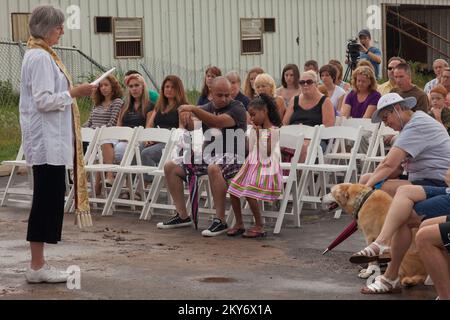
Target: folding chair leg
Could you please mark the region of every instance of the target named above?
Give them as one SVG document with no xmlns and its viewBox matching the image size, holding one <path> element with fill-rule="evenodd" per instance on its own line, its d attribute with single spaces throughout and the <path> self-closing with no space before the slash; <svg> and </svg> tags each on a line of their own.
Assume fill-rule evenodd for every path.
<svg viewBox="0 0 450 320">
<path fill-rule="evenodd" d="M 73 185 L 71 189 L 70 187 L 70 190 L 66 200 L 64 208 L 64 212 L 71 212 L 72 202 L 73 204 L 74 192 L 74 187 Z"/>
<path fill-rule="evenodd" d="M 8 193 L 9 188 L 13 185 L 15 179 L 15 175 L 16 175 L 18 171 L 18 167 L 16 166 L 15 165 L 11 171 L 10 177 L 9 177 L 7 185 L 4 192 L 3 198 L 1 204 L 2 207 L 6 205 L 8 197 Z"/>
<path fill-rule="evenodd" d="M 282 224 L 285 216 L 290 194 L 291 194 L 292 190 L 296 193 L 296 187 L 293 187 L 293 184 L 296 184 L 296 179 L 295 179 L 290 180 L 288 177 L 288 182 L 283 193 L 283 198 L 278 212 L 278 216 L 275 225 L 273 234 L 279 234 L 281 230 Z M 299 218 L 295 223 L 299 225 L 300 223 Z M 293 198 L 294 203 L 295 201 L 296 195 L 294 193 Z M 297 214 L 294 213 L 294 219 L 297 219 Z M 292 173 L 291 171 L 290 175 L 293 174 L 297 175 L 297 172 Z M 295 204 L 294 207 L 293 212 L 295 212 L 295 206 L 296 208 Z"/>
<path fill-rule="evenodd" d="M 298 192 L 296 182 L 293 186 L 293 207 L 294 221 L 295 226 L 299 228 L 301 227 L 300 218 L 300 213 L 298 205 L 298 200 L 299 200 L 298 196 Z"/>
<path fill-rule="evenodd" d="M 113 207 L 114 201 L 116 199 L 120 196 L 121 187 L 123 183 L 124 175 L 123 173 L 118 173 L 115 178 L 113 185 L 110 190 L 109 194 L 107 195 L 107 199 L 104 207 L 102 212 L 102 216 L 112 216 L 114 211 L 112 207 Z"/>
<path fill-rule="evenodd" d="M 152 215 L 153 215 L 153 209 L 152 205 L 155 204 L 159 197 L 160 191 L 162 187 L 162 183 L 163 183 L 162 177 L 158 176 L 156 176 L 153 180 L 152 184 L 148 193 L 146 201 L 141 213 L 140 219 L 146 220 L 150 220 Z"/>
</svg>

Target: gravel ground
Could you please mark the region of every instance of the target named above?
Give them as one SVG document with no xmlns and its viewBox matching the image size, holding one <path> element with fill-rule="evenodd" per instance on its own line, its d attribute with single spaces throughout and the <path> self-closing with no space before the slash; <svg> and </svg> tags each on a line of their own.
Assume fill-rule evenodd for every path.
<svg viewBox="0 0 450 320">
<path fill-rule="evenodd" d="M 28 244 L 25 239 L 29 209 L 26 205 L 12 205 L 0 208 L 0 299 L 93 299 L 212 300 L 216 299 L 249 300 L 345 299 L 349 300 L 374 299 L 405 300 L 414 299 L 434 300 L 435 294 L 433 287 L 420 286 L 404 290 L 399 295 L 365 296 L 358 292 L 365 282 L 357 277 L 359 267 L 348 263 L 348 256 L 364 247 L 362 235 L 357 233 L 327 255 L 322 255 L 323 250 L 351 221 L 349 216 L 343 216 L 338 220 L 324 212 L 309 210 L 302 215 L 302 228 L 295 228 L 286 223 L 280 235 L 274 236 L 269 225 L 268 237 L 258 240 L 221 236 L 214 238 L 203 238 L 199 231 L 189 228 L 165 231 L 156 229 L 156 222 L 166 219 L 168 213 L 153 216 L 151 221 L 138 221 L 139 213 L 120 212 L 111 217 L 101 217 L 98 212 L 94 214 L 94 227 L 81 231 L 73 224 L 74 216 L 69 214 L 64 219 L 63 240 L 60 244 L 46 246 L 46 253 L 49 263 L 63 269 L 73 265 L 79 266 L 81 271 L 81 290 L 69 290 L 65 284 L 51 285 L 47 284 L 31 285 L 25 282 L 24 275 L 29 257 Z M 200 229 L 208 227 L 210 216 L 201 216 Z M 0 178 L 0 189 L 5 187 L 7 178 Z"/>
</svg>

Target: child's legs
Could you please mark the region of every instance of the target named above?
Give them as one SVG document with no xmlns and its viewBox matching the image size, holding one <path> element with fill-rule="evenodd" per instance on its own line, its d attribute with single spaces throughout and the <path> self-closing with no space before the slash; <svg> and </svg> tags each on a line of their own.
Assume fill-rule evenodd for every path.
<svg viewBox="0 0 450 320">
<path fill-rule="evenodd" d="M 263 228 L 263 224 L 261 215 L 258 203 L 256 199 L 250 198 L 248 197 L 246 198 L 249 204 L 251 210 L 253 214 L 255 221 L 255 226 L 262 229 Z"/>
<path fill-rule="evenodd" d="M 244 223 L 243 222 L 241 206 L 241 202 L 239 198 L 235 196 L 230 194 L 230 197 L 232 206 L 234 213 L 235 219 L 235 223 L 234 227 L 243 227 Z"/>
</svg>

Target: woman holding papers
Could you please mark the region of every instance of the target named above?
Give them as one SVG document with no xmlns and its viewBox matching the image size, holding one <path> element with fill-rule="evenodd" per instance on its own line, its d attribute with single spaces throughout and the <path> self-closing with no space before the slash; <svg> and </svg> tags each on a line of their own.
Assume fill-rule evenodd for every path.
<svg viewBox="0 0 450 320">
<path fill-rule="evenodd" d="M 49 266 L 44 257 L 44 243 L 57 244 L 61 239 L 64 211 L 65 181 L 65 166 L 73 165 L 76 197 L 75 205 L 79 226 L 90 225 L 89 207 L 86 188 L 86 178 L 84 171 L 78 107 L 74 98 L 91 95 L 97 86 L 86 83 L 76 87 L 71 87 L 71 79 L 64 65 L 51 47 L 57 44 L 64 33 L 64 13 L 51 6 L 39 6 L 33 10 L 29 20 L 30 38 L 28 42 L 28 49 L 24 57 L 22 67 L 19 109 L 23 148 L 27 164 L 32 166 L 34 186 L 32 206 L 28 223 L 27 239 L 30 243 L 31 255 L 31 263 L 26 273 L 26 278 L 29 283 L 50 282 L 48 283 L 66 282 L 68 274 Z"/>
</svg>

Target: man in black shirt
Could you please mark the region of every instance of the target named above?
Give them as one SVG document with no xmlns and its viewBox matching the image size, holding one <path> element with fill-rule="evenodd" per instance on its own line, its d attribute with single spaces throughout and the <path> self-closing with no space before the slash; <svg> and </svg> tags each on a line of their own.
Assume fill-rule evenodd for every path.
<svg viewBox="0 0 450 320">
<path fill-rule="evenodd" d="M 209 140 L 208 137 L 214 137 L 213 141 L 204 143 L 202 163 L 193 165 L 171 161 L 167 163 L 164 168 L 168 189 L 174 200 L 177 212 L 176 216 L 165 222 L 158 223 L 157 227 L 163 229 L 169 229 L 189 226 L 193 224 L 187 213 L 184 197 L 183 182 L 187 178 L 189 168 L 194 168 L 196 176 L 208 175 L 210 185 L 216 209 L 217 218 L 214 218 L 210 227 L 202 232 L 203 236 L 212 237 L 226 232 L 228 227 L 225 221 L 225 203 L 228 186 L 227 181 L 236 175 L 245 159 L 245 132 L 247 128 L 246 117 L 246 111 L 241 102 L 232 100 L 230 82 L 224 77 L 216 77 L 211 88 L 213 101 L 200 107 L 189 105 L 179 107 L 180 126 L 192 131 L 194 127 L 194 117 L 201 121 L 205 140 Z"/>
</svg>

